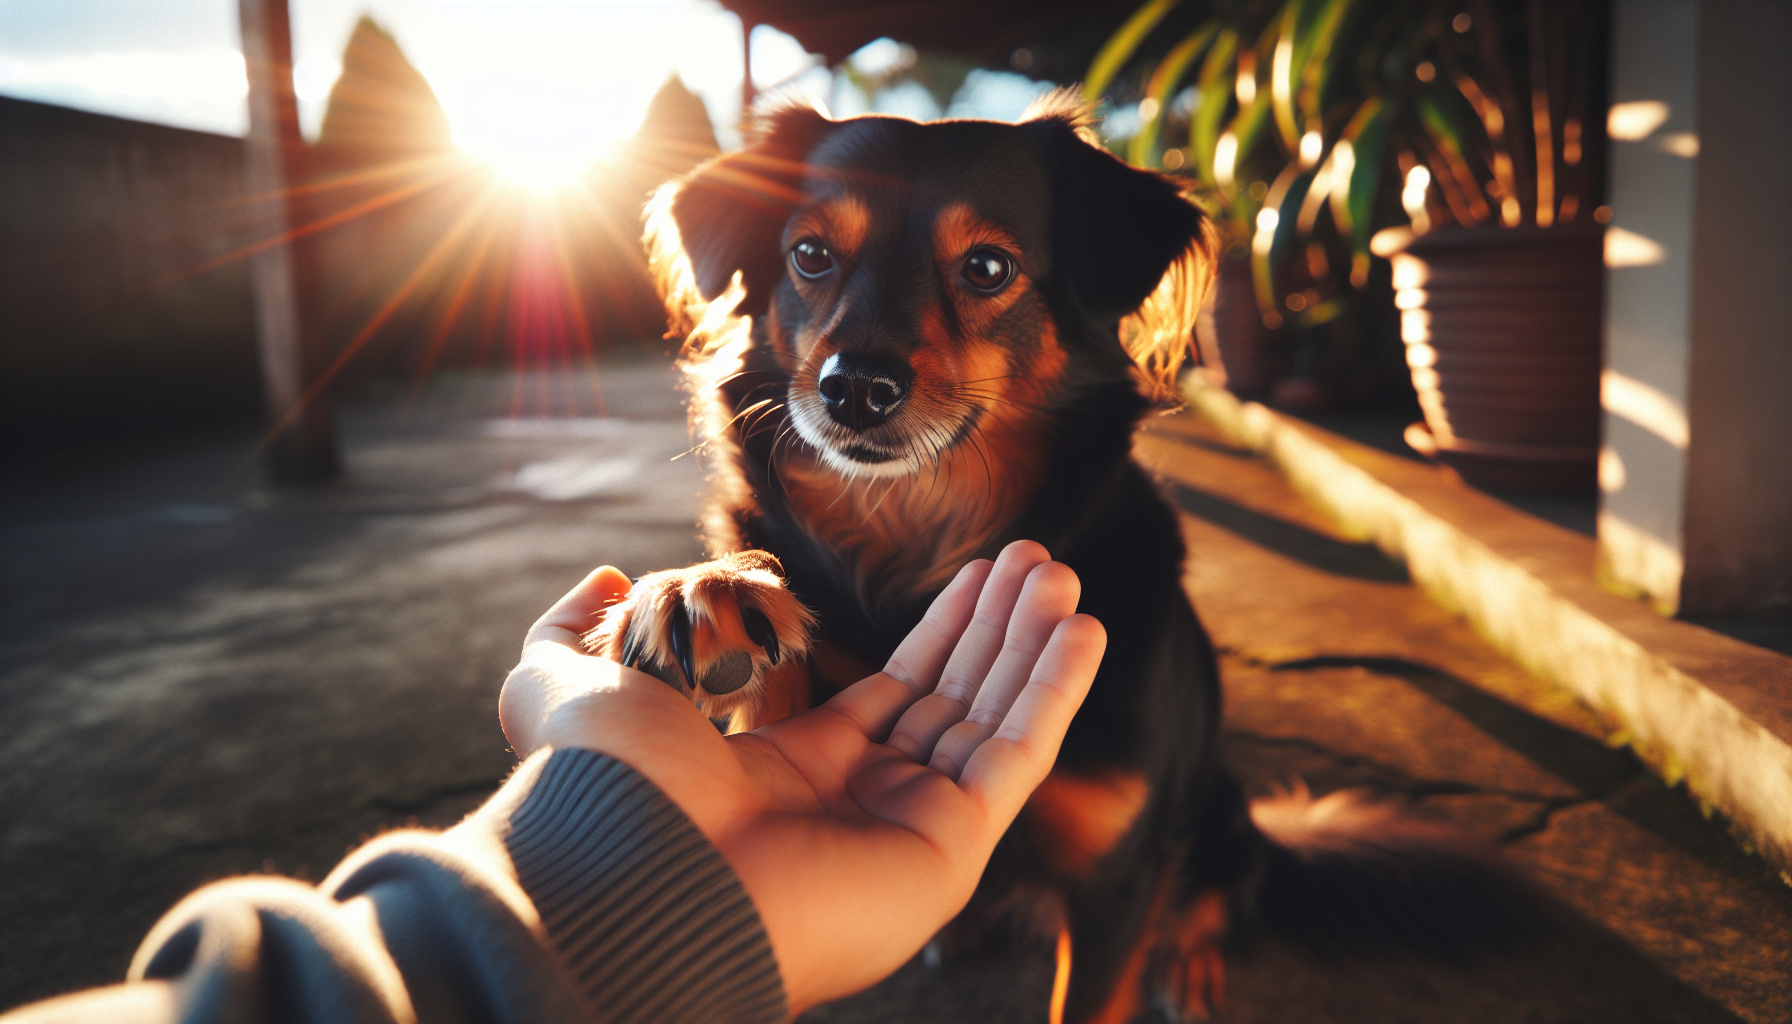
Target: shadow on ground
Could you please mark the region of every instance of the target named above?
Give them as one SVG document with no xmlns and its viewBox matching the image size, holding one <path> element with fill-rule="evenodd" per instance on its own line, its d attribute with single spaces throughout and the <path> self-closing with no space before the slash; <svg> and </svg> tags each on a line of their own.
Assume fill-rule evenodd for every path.
<svg viewBox="0 0 1792 1024">
<path fill-rule="evenodd" d="M 365 396 L 342 415 L 349 477 L 328 487 L 283 493 L 259 485 L 250 434 L 214 435 L 64 457 L 17 469 L 2 513 L 6 605 L 0 619 L 0 821 L 0 1006 L 119 978 L 139 937 L 192 886 L 234 872 L 265 870 L 319 878 L 361 838 L 409 821 L 446 826 L 489 794 L 514 763 L 496 726 L 495 697 L 528 622 L 596 564 L 609 561 L 634 574 L 699 558 L 694 524 L 701 487 L 669 369 L 643 358 L 584 373 L 439 378 L 424 392 Z M 1180 503 L 1192 557 L 1185 581 L 1221 651 L 1227 690 L 1227 759 L 1257 793 L 1299 777 L 1318 792 L 1359 786 L 1502 843 L 1558 906 L 1527 947 L 1470 961 L 1318 954 L 1265 937 L 1229 957 L 1229 1022 L 1780 1021 L 1792 1019 L 1792 892 L 1626 753 L 1605 748 L 1586 708 L 1553 697 L 1412 587 L 1400 565 L 1338 535 L 1260 462 L 1228 448 L 1193 419 L 1158 419 L 1137 445 Z M 870 992 L 811 1012 L 808 1024 L 1043 1021 L 1052 978 L 1048 950 L 1027 948 L 981 961 L 909 966 Z"/>
</svg>

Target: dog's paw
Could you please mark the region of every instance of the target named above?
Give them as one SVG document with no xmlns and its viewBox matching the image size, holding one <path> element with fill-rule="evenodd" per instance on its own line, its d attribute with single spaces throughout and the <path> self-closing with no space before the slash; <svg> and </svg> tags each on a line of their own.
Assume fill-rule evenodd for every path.
<svg viewBox="0 0 1792 1024">
<path fill-rule="evenodd" d="M 805 657 L 814 616 L 784 587 L 779 561 L 764 551 L 739 552 L 691 567 L 648 574 L 637 581 L 628 596 L 606 610 L 604 620 L 584 638 L 586 646 L 595 653 L 651 673 L 690 696 L 712 719 L 755 704 L 773 670 L 786 661 Z"/>
</svg>

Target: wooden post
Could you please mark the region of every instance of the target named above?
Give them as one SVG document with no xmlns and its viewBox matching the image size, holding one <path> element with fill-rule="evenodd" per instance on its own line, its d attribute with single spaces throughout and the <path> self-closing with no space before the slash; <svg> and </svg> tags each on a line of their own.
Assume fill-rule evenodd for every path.
<svg viewBox="0 0 1792 1024">
<path fill-rule="evenodd" d="M 753 79 L 751 53 L 751 38 L 756 25 L 742 16 L 743 38 L 743 68 L 742 101 L 740 123 L 744 127 L 747 123 L 756 95 Z"/>
<path fill-rule="evenodd" d="M 275 483 L 305 483 L 333 478 L 340 469 L 329 402 L 321 389 L 313 393 L 322 364 L 316 328 L 308 329 L 305 296 L 309 290 L 304 247 L 289 241 L 262 249 L 250 258 L 266 405 L 274 431 L 268 450 L 268 469 Z M 293 84 L 291 33 L 287 0 L 238 0 L 242 45 L 249 87 L 249 132 L 246 141 L 246 187 L 253 211 L 255 240 L 284 238 L 294 224 L 297 205 L 294 189 L 303 179 L 305 147 L 300 130 Z"/>
</svg>

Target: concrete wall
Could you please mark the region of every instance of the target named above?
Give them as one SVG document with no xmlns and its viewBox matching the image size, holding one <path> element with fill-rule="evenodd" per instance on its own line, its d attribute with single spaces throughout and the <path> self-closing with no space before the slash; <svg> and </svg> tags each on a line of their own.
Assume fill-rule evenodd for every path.
<svg viewBox="0 0 1792 1024">
<path fill-rule="evenodd" d="M 28 449 L 258 417 L 263 403 L 247 250 L 256 240 L 244 180 L 243 141 L 0 97 L 0 438 L 0 445 Z M 640 248 L 640 209 L 651 188 L 716 151 L 701 103 L 675 83 L 662 90 L 640 133 L 550 205 L 495 177 L 491 169 L 442 142 L 429 151 L 397 153 L 348 144 L 322 144 L 310 153 L 312 184 L 294 210 L 299 222 L 329 225 L 306 239 L 317 276 L 310 309 L 332 355 L 353 351 L 333 380 L 380 372 L 413 377 L 447 366 L 577 362 L 605 344 L 663 344 L 664 317 Z M 397 134 L 406 121 L 389 117 Z"/>
<path fill-rule="evenodd" d="M 253 417 L 260 409 L 254 327 L 247 266 L 239 260 L 199 270 L 246 243 L 247 220 L 241 197 L 243 149 L 239 139 L 154 125 L 0 97 L 0 423 L 9 444 L 27 448 L 79 438 Z"/>
<path fill-rule="evenodd" d="M 1792 321 L 1781 307 L 1792 264 L 1792 192 L 1783 184 L 1792 160 L 1792 6 L 1779 0 L 1628 0 L 1614 6 L 1612 185 L 1613 229 L 1607 239 L 1608 282 L 1605 445 L 1601 466 L 1600 558 L 1602 575 L 1615 588 L 1647 598 L 1664 612 L 1688 617 L 1792 608 Z M 1619 131 L 1619 120 L 1654 109 L 1637 131 Z"/>
</svg>

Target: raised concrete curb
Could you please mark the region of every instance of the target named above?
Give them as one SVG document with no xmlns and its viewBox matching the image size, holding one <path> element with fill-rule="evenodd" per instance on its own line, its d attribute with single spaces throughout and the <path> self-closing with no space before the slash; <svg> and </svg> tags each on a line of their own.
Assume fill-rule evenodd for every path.
<svg viewBox="0 0 1792 1024">
<path fill-rule="evenodd" d="M 1594 579 L 1595 545 L 1592 539 L 1524 514 L 1434 468 L 1387 454 L 1281 415 L 1206 383 L 1197 370 L 1184 387 L 1184 398 L 1235 445 L 1258 453 L 1278 469 L 1301 495 L 1335 520 L 1341 531 L 1406 562 L 1411 578 L 1435 600 L 1460 614 L 1496 648 L 1537 676 L 1570 692 L 1606 721 L 1608 743 L 1628 746 L 1670 784 L 1683 781 L 1705 809 L 1724 812 L 1742 842 L 1759 852 L 1792 885 L 1792 659 L 1659 615 L 1645 605 L 1601 591 Z"/>
</svg>

